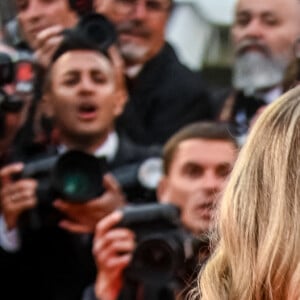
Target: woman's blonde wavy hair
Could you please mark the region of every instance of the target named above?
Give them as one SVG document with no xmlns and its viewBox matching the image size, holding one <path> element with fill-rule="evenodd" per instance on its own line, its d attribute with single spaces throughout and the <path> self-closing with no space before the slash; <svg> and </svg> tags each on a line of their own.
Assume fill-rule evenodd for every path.
<svg viewBox="0 0 300 300">
<path fill-rule="evenodd" d="M 217 230 L 219 239 L 216 249 L 214 253 L 199 276 L 197 292 L 202 300 L 263 300 L 300 299 L 300 86 L 283 95 L 265 110 L 256 122 L 245 145 L 241 151 L 224 194 L 219 213 Z"/>
</svg>

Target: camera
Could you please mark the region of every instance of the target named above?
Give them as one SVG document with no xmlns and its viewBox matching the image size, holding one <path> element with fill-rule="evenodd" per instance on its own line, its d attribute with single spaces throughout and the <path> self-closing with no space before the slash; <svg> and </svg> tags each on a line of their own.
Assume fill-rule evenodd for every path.
<svg viewBox="0 0 300 300">
<path fill-rule="evenodd" d="M 123 218 L 117 226 L 129 228 L 135 232 L 136 236 L 137 244 L 131 263 L 125 272 L 125 277 L 131 281 L 158 284 L 169 281 L 175 276 L 177 271 L 183 267 L 184 262 L 194 254 L 193 247 L 193 237 L 182 228 L 180 221 L 180 211 L 178 207 L 170 204 L 146 204 L 144 205 L 128 206 L 123 209 Z"/>
<path fill-rule="evenodd" d="M 83 203 L 100 195 L 104 192 L 104 188 L 101 184 L 101 179 L 106 171 L 107 167 L 105 158 L 97 158 L 92 155 L 76 150 L 71 150 L 60 156 L 54 156 L 30 162 L 25 165 L 23 171 L 14 179 L 25 178 L 35 178 L 38 182 L 37 194 L 40 204 L 45 205 L 51 204 L 54 199 L 60 198 L 73 203 Z"/>
<path fill-rule="evenodd" d="M 33 92 L 34 78 L 34 68 L 33 63 L 30 57 L 25 55 L 18 54 L 16 58 L 14 59 L 8 54 L 4 52 L 0 52 L 0 138 L 4 137 L 6 130 L 5 117 L 6 113 L 19 113 L 22 109 L 24 105 L 25 97 Z M 8 93 L 5 89 L 5 85 L 14 84 L 14 90 L 12 93 Z"/>
<path fill-rule="evenodd" d="M 34 71 L 34 65 L 33 60 L 30 54 L 26 52 L 18 52 L 14 57 L 4 52 L 0 52 L 0 86 L 2 87 L 7 84 L 12 84 L 13 82 L 16 86 L 16 91 L 22 93 L 29 93 L 33 91 Z"/>
<path fill-rule="evenodd" d="M 117 33 L 113 24 L 104 16 L 100 14 L 95 13 L 91 13 L 81 18 L 78 23 L 76 29 L 89 39 L 91 41 L 99 46 L 100 50 L 106 52 L 109 47 L 117 41 Z"/>
<path fill-rule="evenodd" d="M 70 8 L 74 10 L 79 16 L 84 15 L 88 13 L 92 12 L 93 8 L 93 0 L 69 0 L 69 4 Z"/>
<path fill-rule="evenodd" d="M 61 55 L 68 50 L 72 50 L 76 45 L 76 41 L 83 45 L 88 49 L 93 49 L 101 52 L 106 55 L 109 47 L 117 41 L 117 34 L 114 25 L 104 16 L 100 14 L 94 13 L 89 13 L 80 18 L 76 26 L 70 29 L 65 29 L 62 33 L 64 36 L 63 42 L 60 45 L 52 57 L 52 61 L 54 61 Z"/>
<path fill-rule="evenodd" d="M 58 198 L 71 203 L 83 203 L 101 195 L 104 191 L 102 184 L 102 178 L 106 170 L 106 158 L 98 158 L 83 152 L 76 150 L 71 150 L 59 156 L 57 155 L 35 160 L 25 164 L 22 172 L 14 177 L 15 181 L 22 178 L 33 178 L 38 182 L 36 193 L 38 202 L 36 207 L 23 213 L 19 221 L 20 228 L 29 228 L 32 230 L 38 230 L 42 228 L 47 228 L 56 227 L 58 222 L 63 218 L 62 214 L 52 206 L 52 202 Z"/>
</svg>

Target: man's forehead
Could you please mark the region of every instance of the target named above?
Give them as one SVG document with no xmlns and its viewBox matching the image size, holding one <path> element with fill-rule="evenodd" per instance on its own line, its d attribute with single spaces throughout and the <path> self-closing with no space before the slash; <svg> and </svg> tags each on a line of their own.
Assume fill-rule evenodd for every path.
<svg viewBox="0 0 300 300">
<path fill-rule="evenodd" d="M 235 156 L 237 152 L 236 147 L 233 142 L 227 140 L 215 139 L 193 138 L 195 139 L 190 139 L 182 141 L 178 146 L 176 150 L 175 155 L 177 159 L 182 159 L 194 156 L 200 159 L 203 157 L 208 157 L 217 154 L 221 156 Z"/>
<path fill-rule="evenodd" d="M 236 14 L 240 13 L 244 11 L 256 13 L 273 13 L 280 14 L 284 12 L 284 11 L 288 11 L 296 9 L 298 7 L 299 10 L 300 6 L 300 1 L 298 0 L 262 0 L 264 1 L 258 0 L 250 0 L 252 1 L 244 0 L 239 0 L 236 5 L 236 9 L 235 12 Z"/>
<path fill-rule="evenodd" d="M 67 4 L 67 7 L 70 7 L 71 10 L 71 7 L 70 2 L 72 1 L 66 0 L 54 0 L 50 1 L 40 0 L 13 0 L 13 5 L 16 7 L 17 11 L 19 7 L 26 4 L 26 5 L 30 4 L 34 2 L 38 3 L 42 3 L 46 5 L 49 4 L 57 2 L 58 4 L 60 1 L 60 4 Z"/>
<path fill-rule="evenodd" d="M 53 63 L 52 68 L 54 70 L 61 71 L 65 71 L 69 69 L 84 69 L 92 67 L 102 69 L 108 71 L 111 69 L 111 65 L 109 59 L 103 54 L 97 51 L 91 50 L 73 50 L 64 53 Z"/>
<path fill-rule="evenodd" d="M 206 138 L 198 137 L 200 138 L 194 137 L 196 138 L 192 138 L 181 141 L 178 145 L 178 148 L 184 149 L 191 148 L 204 148 L 207 146 L 218 146 L 223 147 L 221 146 L 227 147 L 227 146 L 232 144 L 234 147 L 234 143 L 228 140 L 222 139 L 216 139 Z"/>
</svg>

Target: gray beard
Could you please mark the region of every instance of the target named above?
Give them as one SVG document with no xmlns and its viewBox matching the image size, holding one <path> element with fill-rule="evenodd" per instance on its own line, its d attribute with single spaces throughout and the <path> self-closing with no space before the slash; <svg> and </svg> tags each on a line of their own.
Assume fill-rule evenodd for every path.
<svg viewBox="0 0 300 300">
<path fill-rule="evenodd" d="M 143 61 L 148 51 L 148 47 L 138 46 L 132 43 L 121 44 L 120 42 L 119 47 L 120 51 L 124 59 L 130 62 L 138 62 Z"/>
<path fill-rule="evenodd" d="M 269 58 L 265 54 L 258 52 L 251 52 L 243 54 L 237 57 L 233 68 L 233 85 L 235 89 L 243 91 L 246 95 L 253 95 L 257 91 L 265 89 L 270 88 L 282 82 L 287 64 L 282 61 L 277 60 Z"/>
</svg>

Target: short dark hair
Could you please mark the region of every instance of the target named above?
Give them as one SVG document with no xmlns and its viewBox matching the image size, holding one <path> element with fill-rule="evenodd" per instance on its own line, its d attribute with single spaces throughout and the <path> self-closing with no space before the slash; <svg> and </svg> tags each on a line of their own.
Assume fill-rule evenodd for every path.
<svg viewBox="0 0 300 300">
<path fill-rule="evenodd" d="M 58 47 L 52 56 L 51 60 L 50 65 L 46 73 L 44 78 L 43 91 L 46 92 L 51 89 L 52 64 L 53 65 L 59 57 L 68 52 L 79 50 L 83 50 L 92 51 L 104 55 L 110 59 L 110 58 L 107 52 L 109 47 L 115 43 L 116 39 L 116 33 L 114 25 L 104 16 L 96 13 L 94 13 L 83 16 L 74 28 L 70 29 L 64 30 L 63 34 L 63 38 Z"/>
<path fill-rule="evenodd" d="M 172 136 L 166 143 L 163 149 L 163 171 L 166 175 L 170 172 L 170 167 L 174 158 L 174 155 L 180 143 L 186 140 L 192 139 L 196 139 L 215 140 L 227 141 L 231 143 L 238 149 L 238 143 L 235 137 L 230 131 L 230 127 L 227 123 L 219 122 L 197 122 L 188 125 L 184 127 Z"/>
</svg>

